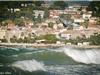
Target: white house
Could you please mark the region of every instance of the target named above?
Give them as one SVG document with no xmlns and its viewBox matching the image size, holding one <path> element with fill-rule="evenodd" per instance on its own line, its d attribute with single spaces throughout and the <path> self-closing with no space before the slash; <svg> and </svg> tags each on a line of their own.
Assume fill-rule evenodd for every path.
<svg viewBox="0 0 100 75">
<path fill-rule="evenodd" d="M 68 40 L 71 38 L 71 34 L 67 34 L 63 33 L 61 34 L 61 38 L 64 38 Z"/>
<path fill-rule="evenodd" d="M 54 24 L 53 27 L 53 29 L 57 30 L 58 26 L 57 28 L 57 24 Z"/>
<path fill-rule="evenodd" d="M 89 13 L 85 14 L 82 15 L 83 19 L 90 19 L 92 15 Z"/>
<path fill-rule="evenodd" d="M 74 23 L 81 23 L 85 21 L 81 18 L 82 19 L 78 18 L 75 18 L 74 21 Z"/>
<path fill-rule="evenodd" d="M 60 22 L 57 26 L 59 27 L 57 28 L 64 28 L 63 24 L 61 23 Z"/>
<path fill-rule="evenodd" d="M 21 10 L 17 8 L 13 10 L 15 11 L 14 12 L 20 11 Z"/>
</svg>

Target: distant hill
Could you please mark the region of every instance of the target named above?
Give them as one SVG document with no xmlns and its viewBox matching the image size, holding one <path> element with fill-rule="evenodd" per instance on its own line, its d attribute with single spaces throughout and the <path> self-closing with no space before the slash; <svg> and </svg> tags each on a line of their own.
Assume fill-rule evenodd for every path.
<svg viewBox="0 0 100 75">
<path fill-rule="evenodd" d="M 68 3 L 68 5 L 79 4 L 85 6 L 89 5 L 90 1 L 67 1 Z"/>
<path fill-rule="evenodd" d="M 89 5 L 90 1 L 85 1 L 87 0 L 81 1 L 75 0 L 73 1 L 67 1 L 65 2 L 69 4 L 68 5 L 78 4 L 86 6 L 87 5 Z M 47 3 L 51 5 L 51 3 L 52 5 L 54 0 L 50 0 L 48 1 L 44 1 Z"/>
</svg>

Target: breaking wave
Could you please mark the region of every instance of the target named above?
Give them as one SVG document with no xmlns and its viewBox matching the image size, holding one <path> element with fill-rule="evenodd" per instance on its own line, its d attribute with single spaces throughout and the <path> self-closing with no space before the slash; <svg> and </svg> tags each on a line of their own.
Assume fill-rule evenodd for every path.
<svg viewBox="0 0 100 75">
<path fill-rule="evenodd" d="M 37 60 L 24 60 L 22 61 L 18 61 L 13 63 L 12 66 L 13 67 L 18 68 L 22 70 L 31 72 L 41 70 L 42 71 L 46 71 L 44 67 L 44 64 L 36 61 Z"/>
<path fill-rule="evenodd" d="M 86 49 L 88 50 L 84 49 L 86 50 L 82 50 L 71 48 L 62 48 L 64 49 L 64 53 L 68 56 L 72 58 L 74 60 L 78 62 L 84 63 L 87 64 L 100 64 L 100 50 L 98 49 Z"/>
</svg>

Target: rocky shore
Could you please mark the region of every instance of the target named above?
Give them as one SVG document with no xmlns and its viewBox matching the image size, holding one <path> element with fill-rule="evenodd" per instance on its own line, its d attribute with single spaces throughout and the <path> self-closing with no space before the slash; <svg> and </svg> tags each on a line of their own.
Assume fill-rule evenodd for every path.
<svg viewBox="0 0 100 75">
<path fill-rule="evenodd" d="M 27 49 L 27 47 L 40 48 L 52 48 L 65 46 L 65 44 L 41 44 L 33 43 L 35 44 L 27 43 L 0 43 L 0 46 L 3 47 L 26 47 Z"/>
<path fill-rule="evenodd" d="M 41 44 L 33 43 L 35 44 L 25 43 L 0 43 L 0 47 L 22 47 L 27 48 L 27 47 L 40 48 L 52 48 L 65 47 L 78 48 L 82 48 L 80 49 L 84 48 L 86 49 L 95 48 L 100 48 L 100 45 L 84 45 L 80 46 L 76 45 L 72 45 L 60 44 Z"/>
</svg>

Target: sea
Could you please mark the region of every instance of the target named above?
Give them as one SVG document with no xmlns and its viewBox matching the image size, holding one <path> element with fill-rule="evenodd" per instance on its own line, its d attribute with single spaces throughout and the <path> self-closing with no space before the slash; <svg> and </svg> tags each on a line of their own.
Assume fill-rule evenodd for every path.
<svg viewBox="0 0 100 75">
<path fill-rule="evenodd" d="M 100 75 L 100 49 L 93 49 L 75 48 L 67 47 L 51 48 L 34 48 L 28 47 L 30 48 L 18 47 L 13 48 L 11 47 L 0 47 L 0 75 Z"/>
</svg>

